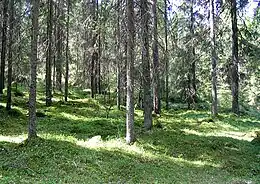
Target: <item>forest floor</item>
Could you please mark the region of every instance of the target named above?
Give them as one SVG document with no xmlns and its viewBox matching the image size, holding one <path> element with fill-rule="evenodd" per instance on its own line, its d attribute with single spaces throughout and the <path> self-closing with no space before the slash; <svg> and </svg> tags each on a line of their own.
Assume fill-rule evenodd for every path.
<svg viewBox="0 0 260 184">
<path fill-rule="evenodd" d="M 109 114 L 107 114 L 109 107 L 102 98 L 98 100 L 90 99 L 80 93 L 73 93 L 69 102 L 62 102 L 62 96 L 55 95 L 53 106 L 46 108 L 42 92 L 37 100 L 38 115 L 37 122 L 39 138 L 28 144 L 23 143 L 27 136 L 27 126 L 28 122 L 27 109 L 27 95 L 23 97 L 14 97 L 13 102 L 14 106 L 12 111 L 8 114 L 3 108 L 5 104 L 1 102 L 0 115 L 0 184 L 15 183 L 49 183 L 130 183 L 191 183 L 214 184 L 231 183 L 235 184 L 254 183 L 260 183 L 260 148 L 259 143 L 252 141 L 260 129 L 260 115 L 243 115 L 239 117 L 226 113 L 221 113 L 217 119 L 212 122 L 208 111 L 180 110 L 163 111 L 161 117 L 155 117 L 153 130 L 145 133 L 142 128 L 143 111 L 135 110 L 135 132 L 138 140 L 131 146 L 125 144 L 124 138 L 125 134 L 125 110 L 117 111 L 116 107 L 112 107 Z"/>
</svg>

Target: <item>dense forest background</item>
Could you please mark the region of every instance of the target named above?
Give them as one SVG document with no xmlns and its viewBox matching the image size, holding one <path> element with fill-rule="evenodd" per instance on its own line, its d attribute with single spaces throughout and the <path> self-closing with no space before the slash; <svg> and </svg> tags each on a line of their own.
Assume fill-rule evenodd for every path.
<svg viewBox="0 0 260 184">
<path fill-rule="evenodd" d="M 246 0 L 100 0 L 0 0 L 0 7 L 0 179 L 0 183 L 233 183 L 259 183 L 260 101 L 260 1 Z"/>
<path fill-rule="evenodd" d="M 260 11 L 258 2 L 240 1 L 155 1 L 94 1 L 60 0 L 36 1 L 36 8 L 28 1 L 3 0 L 1 8 L 1 78 L 0 95 L 7 91 L 7 101 L 6 108 L 11 109 L 11 97 L 12 85 L 23 85 L 27 91 L 30 85 L 30 99 L 29 103 L 32 110 L 35 114 L 36 83 L 39 88 L 45 88 L 46 94 L 46 105 L 51 106 L 53 93 L 58 92 L 63 93 L 66 102 L 69 97 L 71 88 L 79 88 L 90 94 L 93 99 L 98 94 L 108 95 L 108 100 L 111 104 L 117 102 L 117 106 L 120 110 L 120 105 L 126 105 L 128 113 L 127 120 L 132 127 L 134 106 L 144 109 L 144 124 L 147 130 L 151 128 L 152 110 L 159 115 L 162 108 L 169 109 L 178 104 L 183 104 L 183 108 L 194 109 L 211 109 L 213 117 L 217 115 L 218 109 L 223 110 L 231 109 L 235 113 L 259 109 L 260 82 L 259 77 L 259 15 Z"/>
</svg>

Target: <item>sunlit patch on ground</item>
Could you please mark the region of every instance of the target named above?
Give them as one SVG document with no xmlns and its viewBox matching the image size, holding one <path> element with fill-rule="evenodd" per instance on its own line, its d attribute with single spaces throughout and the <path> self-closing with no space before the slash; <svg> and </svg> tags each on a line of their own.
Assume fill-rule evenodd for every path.
<svg viewBox="0 0 260 184">
<path fill-rule="evenodd" d="M 6 142 L 15 143 L 19 143 L 23 142 L 26 138 L 26 135 L 12 136 L 6 136 L 0 135 L 0 142 Z"/>
</svg>

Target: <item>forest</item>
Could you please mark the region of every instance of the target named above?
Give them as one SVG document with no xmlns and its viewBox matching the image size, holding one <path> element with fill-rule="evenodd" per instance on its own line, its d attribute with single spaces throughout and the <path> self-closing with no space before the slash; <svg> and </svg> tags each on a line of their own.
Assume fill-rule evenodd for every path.
<svg viewBox="0 0 260 184">
<path fill-rule="evenodd" d="M 260 0 L 0 0 L 0 169 L 0 183 L 40 183 L 44 184 L 69 183 L 141 183 L 256 184 L 260 183 Z"/>
</svg>

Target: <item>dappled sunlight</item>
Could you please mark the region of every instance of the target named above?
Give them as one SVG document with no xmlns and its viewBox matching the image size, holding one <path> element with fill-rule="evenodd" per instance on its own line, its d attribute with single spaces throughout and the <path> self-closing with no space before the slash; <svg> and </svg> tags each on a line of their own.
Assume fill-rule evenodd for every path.
<svg viewBox="0 0 260 184">
<path fill-rule="evenodd" d="M 197 167 L 210 166 L 215 167 L 219 167 L 219 165 L 205 161 L 201 161 L 201 160 L 194 161 L 186 160 L 182 158 L 176 158 L 168 155 L 156 154 L 144 149 L 140 144 L 136 143 L 132 145 L 127 145 L 124 140 L 119 138 L 117 139 L 112 139 L 107 141 L 103 141 L 100 136 L 95 136 L 86 141 L 77 141 L 76 143 L 77 145 L 91 149 L 99 150 L 100 149 L 104 149 L 110 151 L 119 150 L 126 153 L 135 155 L 140 157 L 144 157 L 149 159 L 158 160 L 163 160 L 167 162 L 173 162 L 176 164 L 187 165 L 185 164 L 191 165 Z"/>
<path fill-rule="evenodd" d="M 92 149 L 97 151 L 101 150 L 105 150 L 113 152 L 114 151 L 119 151 L 123 153 L 125 153 L 136 156 L 154 160 L 161 160 L 167 162 L 173 162 L 174 164 L 183 165 L 191 165 L 195 167 L 211 166 L 212 167 L 220 167 L 220 165 L 218 164 L 200 160 L 187 160 L 181 157 L 177 157 L 177 158 L 172 156 L 153 153 L 149 151 L 144 149 L 142 145 L 138 143 L 134 143 L 133 145 L 127 145 L 124 140 L 125 139 L 119 138 L 118 138 L 107 140 L 102 140 L 101 136 L 100 135 L 94 136 L 86 140 L 81 140 L 76 138 L 72 136 L 68 136 L 56 134 L 40 134 L 41 138 L 52 140 L 61 141 L 67 141 L 77 145 L 78 146 L 85 148 Z"/>
<path fill-rule="evenodd" d="M 16 143 L 20 143 L 24 141 L 27 137 L 27 135 L 25 134 L 21 135 L 13 136 L 8 136 L 0 135 L 0 142 L 5 142 Z"/>
<path fill-rule="evenodd" d="M 251 141 L 255 138 L 254 137 L 252 133 L 253 132 L 246 132 L 248 133 L 242 132 L 226 131 L 214 132 L 206 133 L 198 132 L 198 131 L 185 128 L 186 129 L 180 129 L 187 134 L 187 135 L 190 134 L 201 136 L 209 137 L 213 136 L 218 137 L 227 137 L 239 140 L 242 140 L 250 142 Z"/>
<path fill-rule="evenodd" d="M 66 113 L 64 112 L 60 113 L 60 114 L 62 117 L 76 121 L 84 121 L 86 117 L 78 115 Z"/>
<path fill-rule="evenodd" d="M 248 133 L 242 132 L 238 132 L 228 131 L 230 132 L 226 131 L 221 131 L 223 132 L 214 133 L 216 134 L 209 135 L 207 136 L 212 136 L 225 137 L 229 137 L 234 139 L 247 141 L 250 142 L 255 138 L 251 136 L 249 131 Z"/>
<path fill-rule="evenodd" d="M 184 134 L 191 134 L 201 136 L 205 135 L 205 133 L 197 132 L 199 131 L 192 130 L 185 128 L 186 129 L 182 129 L 180 130 L 186 133 Z"/>
<path fill-rule="evenodd" d="M 219 121 L 215 123 L 219 123 L 217 124 L 223 128 L 223 129 L 228 130 L 239 130 L 239 129 L 227 123 L 226 123 Z"/>
<path fill-rule="evenodd" d="M 188 110 L 184 111 L 178 112 L 176 114 L 177 116 L 188 117 L 192 118 L 193 117 L 199 118 L 208 117 L 210 116 L 210 112 L 204 111 Z"/>
</svg>

